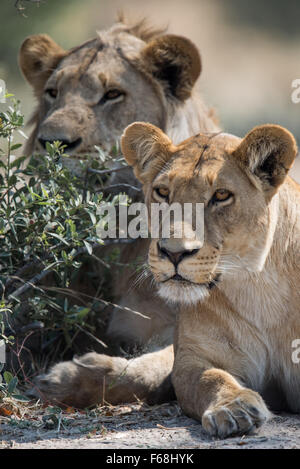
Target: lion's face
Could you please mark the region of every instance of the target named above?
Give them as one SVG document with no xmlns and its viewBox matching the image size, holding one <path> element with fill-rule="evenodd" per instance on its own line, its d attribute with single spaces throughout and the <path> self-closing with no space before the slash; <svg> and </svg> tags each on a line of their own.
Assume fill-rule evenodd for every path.
<svg viewBox="0 0 300 469">
<path fill-rule="evenodd" d="M 152 202 L 180 203 L 204 204 L 204 243 L 196 235 L 177 238 L 171 233 L 171 237 L 152 240 L 149 253 L 149 264 L 162 296 L 170 301 L 194 303 L 208 296 L 211 289 L 226 276 L 239 269 L 257 272 L 262 270 L 271 247 L 276 223 L 276 194 L 296 156 L 296 147 L 295 140 L 289 132 L 278 126 L 263 126 L 255 128 L 243 140 L 227 134 L 201 134 L 187 140 L 178 146 L 174 146 L 164 133 L 150 125 L 137 123 L 128 127 L 122 140 L 122 149 L 129 164 L 133 166 L 136 176 L 142 181 L 150 215 Z M 195 228 L 195 217 L 190 227 L 184 222 L 183 233 L 191 233 L 191 228 Z"/>
<path fill-rule="evenodd" d="M 148 119 L 159 127 L 163 127 L 164 112 L 160 97 L 152 85 L 134 68 L 129 66 L 115 47 L 105 47 L 99 39 L 92 42 L 68 55 L 62 60 L 46 82 L 41 97 L 40 120 L 36 143 L 36 149 L 43 150 L 47 141 L 60 140 L 67 144 L 67 151 L 78 153 L 95 151 L 94 145 L 99 145 L 109 151 L 119 138 L 124 128 L 136 119 L 143 121 Z M 135 48 L 141 47 L 142 42 L 128 35 L 127 44 L 131 40 Z M 137 106 L 139 102 L 143 102 L 143 106 Z"/>
<path fill-rule="evenodd" d="M 107 31 L 98 33 L 97 38 L 69 51 L 65 51 L 46 35 L 31 36 L 24 41 L 20 51 L 20 66 L 26 78 L 33 87 L 39 102 L 36 118 L 36 127 L 31 140 L 31 150 L 44 151 L 47 142 L 62 141 L 66 146 L 65 152 L 73 156 L 94 153 L 96 145 L 108 151 L 113 147 L 120 138 L 125 127 L 136 120 L 150 122 L 165 130 L 167 115 L 167 106 L 172 102 L 183 102 L 189 97 L 193 86 L 200 72 L 200 58 L 196 47 L 187 39 L 170 35 L 161 36 L 149 39 L 146 32 L 138 34 L 125 25 L 119 23 Z"/>
</svg>

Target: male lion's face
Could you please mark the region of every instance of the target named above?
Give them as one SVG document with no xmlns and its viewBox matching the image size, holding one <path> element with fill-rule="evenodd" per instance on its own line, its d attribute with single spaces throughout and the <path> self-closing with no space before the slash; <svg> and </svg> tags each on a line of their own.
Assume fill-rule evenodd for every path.
<svg viewBox="0 0 300 469">
<path fill-rule="evenodd" d="M 217 282 L 239 269 L 255 272 L 262 270 L 271 246 L 276 225 L 276 205 L 278 201 L 274 196 L 292 164 L 296 155 L 296 145 L 293 136 L 286 130 L 278 126 L 263 126 L 255 128 L 243 140 L 227 134 L 201 134 L 187 140 L 178 146 L 174 146 L 167 136 L 154 126 L 136 123 L 127 128 L 122 140 L 122 148 L 128 163 L 134 167 L 135 174 L 142 181 L 149 212 L 151 214 L 151 203 L 165 202 L 169 204 L 200 203 L 204 204 L 204 244 L 197 236 L 176 238 L 174 229 L 169 238 L 163 238 L 152 240 L 149 253 L 149 264 L 155 279 L 159 286 L 159 294 L 170 301 L 194 303 L 206 297 Z M 189 233 L 195 226 L 195 218 L 189 228 L 183 221 L 183 233 Z"/>
<path fill-rule="evenodd" d="M 47 142 L 60 141 L 66 146 L 65 152 L 73 156 L 94 153 L 96 145 L 108 151 L 113 147 L 120 138 L 125 127 L 136 120 L 150 122 L 163 129 L 166 127 L 167 108 L 170 103 L 184 101 L 189 97 L 193 86 L 200 72 L 200 58 L 196 47 L 187 39 L 170 35 L 160 36 L 148 41 L 138 37 L 124 24 L 117 24 L 108 31 L 99 33 L 97 38 L 69 51 L 65 51 L 46 35 L 31 36 L 24 41 L 20 51 L 20 66 L 27 80 L 33 87 L 39 101 L 36 119 L 36 126 L 31 139 L 31 151 L 44 151 Z"/>
<path fill-rule="evenodd" d="M 159 127 L 164 127 L 164 109 L 159 95 L 150 82 L 146 80 L 135 68 L 129 65 L 115 47 L 106 47 L 99 39 L 73 52 L 62 60 L 46 82 L 41 97 L 40 120 L 35 149 L 43 150 L 47 141 L 59 140 L 68 146 L 66 151 L 72 153 L 95 152 L 95 144 L 109 151 L 120 137 L 124 128 L 136 119 L 143 121 L 148 120 Z"/>
</svg>

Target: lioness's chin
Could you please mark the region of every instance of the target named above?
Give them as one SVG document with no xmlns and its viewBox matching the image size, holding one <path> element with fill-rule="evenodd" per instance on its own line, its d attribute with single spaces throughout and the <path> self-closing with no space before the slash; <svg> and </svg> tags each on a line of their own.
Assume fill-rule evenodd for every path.
<svg viewBox="0 0 300 469">
<path fill-rule="evenodd" d="M 192 305 L 203 301 L 208 298 L 210 291 L 207 285 L 186 284 L 176 285 L 175 282 L 169 282 L 160 284 L 158 288 L 158 294 L 166 301 L 172 303 L 179 303 L 188 305 Z"/>
</svg>

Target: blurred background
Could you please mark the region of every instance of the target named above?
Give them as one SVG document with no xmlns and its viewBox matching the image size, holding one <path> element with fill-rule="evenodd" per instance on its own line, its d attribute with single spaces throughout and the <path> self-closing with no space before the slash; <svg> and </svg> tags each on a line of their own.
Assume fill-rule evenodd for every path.
<svg viewBox="0 0 300 469">
<path fill-rule="evenodd" d="M 284 126 L 293 132 L 300 145 L 300 104 L 291 103 L 292 81 L 300 77 L 300 0 L 294 0 L 199 0 L 122 0 L 43 0 L 38 4 L 24 0 L 23 4 L 26 8 L 21 15 L 15 7 L 16 0 L 1 0 L 0 13 L 0 78 L 5 80 L 9 92 L 13 93 L 22 103 L 22 110 L 28 120 L 34 106 L 30 87 L 25 82 L 18 68 L 17 57 L 19 46 L 27 35 L 38 33 L 47 33 L 65 48 L 70 48 L 94 36 L 96 30 L 107 28 L 113 23 L 118 10 L 122 10 L 133 18 L 148 17 L 155 26 L 169 26 L 169 32 L 184 35 L 192 39 L 199 48 L 202 56 L 203 71 L 199 81 L 198 86 L 207 104 L 215 107 L 223 127 L 226 131 L 242 136 L 255 125 L 262 123 L 276 123 Z M 300 157 L 293 169 L 293 176 L 300 182 Z"/>
</svg>

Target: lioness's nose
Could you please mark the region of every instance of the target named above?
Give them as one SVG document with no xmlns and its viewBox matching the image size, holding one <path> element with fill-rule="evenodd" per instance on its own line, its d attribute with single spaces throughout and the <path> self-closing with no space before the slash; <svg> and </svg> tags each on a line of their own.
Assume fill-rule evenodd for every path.
<svg viewBox="0 0 300 469">
<path fill-rule="evenodd" d="M 165 245 L 164 247 L 163 244 L 160 240 L 157 244 L 158 250 L 158 252 L 162 255 L 167 257 L 174 265 L 176 267 L 183 258 L 196 254 L 199 250 L 200 249 L 190 249 L 180 250 L 176 251 L 168 249 Z"/>
<path fill-rule="evenodd" d="M 45 138 L 39 138 L 38 140 L 43 149 L 46 149 L 46 144 L 47 142 L 51 144 L 52 144 L 56 141 L 60 141 L 65 147 L 64 151 L 67 153 L 69 151 L 71 151 L 77 148 L 82 142 L 82 138 L 78 138 L 75 140 L 71 141 L 67 139 L 62 139 L 58 137 L 59 138 L 53 138 L 49 139 Z"/>
</svg>

